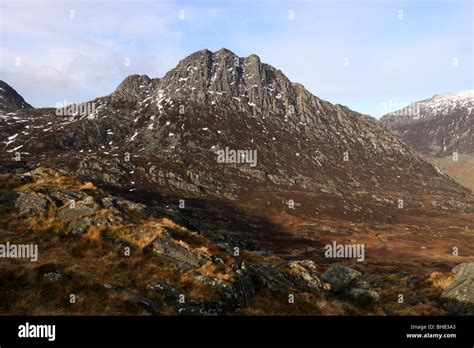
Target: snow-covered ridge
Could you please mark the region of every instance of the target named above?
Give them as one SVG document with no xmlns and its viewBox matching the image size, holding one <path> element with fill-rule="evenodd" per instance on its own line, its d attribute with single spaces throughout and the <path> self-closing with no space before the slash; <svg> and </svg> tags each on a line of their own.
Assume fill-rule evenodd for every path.
<svg viewBox="0 0 474 348">
<path fill-rule="evenodd" d="M 412 104 L 417 104 L 421 107 L 424 107 L 437 110 L 442 111 L 448 107 L 457 106 L 465 106 L 469 104 L 474 104 L 474 90 L 467 90 L 469 91 L 454 92 L 439 94 L 435 95 L 431 98 Z"/>
<path fill-rule="evenodd" d="M 413 104 L 416 106 L 415 110 L 419 111 L 415 114 L 423 117 L 435 116 L 442 115 L 446 115 L 455 109 L 462 108 L 466 108 L 469 116 L 474 108 L 474 90 L 467 90 L 469 91 L 453 92 L 435 95 L 431 98 Z"/>
<path fill-rule="evenodd" d="M 388 129 L 398 135 L 418 152 L 434 157 L 444 157 L 455 152 L 464 153 L 473 153 L 474 149 L 473 137 L 474 127 L 474 90 L 466 90 L 468 91 L 453 92 L 434 95 L 433 97 L 413 103 L 404 108 L 383 116 L 380 120 Z"/>
<path fill-rule="evenodd" d="M 466 113 L 466 116 L 470 116 L 474 110 L 474 90 L 467 90 L 465 91 L 444 93 L 435 95 L 431 98 L 415 102 L 399 110 L 388 113 L 387 116 L 406 121 L 430 118 L 447 115 L 455 111 L 461 110 Z M 380 120 L 383 122 L 387 119 L 384 117 Z"/>
<path fill-rule="evenodd" d="M 474 90 L 465 90 L 467 91 L 451 92 L 439 94 L 434 95 L 431 99 L 453 100 L 457 100 L 470 99 L 474 98 Z"/>
</svg>

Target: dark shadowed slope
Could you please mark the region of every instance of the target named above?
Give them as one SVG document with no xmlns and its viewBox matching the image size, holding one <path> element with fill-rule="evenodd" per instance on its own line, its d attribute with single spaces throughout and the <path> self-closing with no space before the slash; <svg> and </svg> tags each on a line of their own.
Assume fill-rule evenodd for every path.
<svg viewBox="0 0 474 348">
<path fill-rule="evenodd" d="M 10 86 L 6 83 L 0 79 L 0 110 L 3 112 L 8 112 L 13 111 L 17 109 L 28 109 L 33 107 L 25 101 L 22 96 L 18 94 L 16 90 L 15 90 Z"/>
</svg>

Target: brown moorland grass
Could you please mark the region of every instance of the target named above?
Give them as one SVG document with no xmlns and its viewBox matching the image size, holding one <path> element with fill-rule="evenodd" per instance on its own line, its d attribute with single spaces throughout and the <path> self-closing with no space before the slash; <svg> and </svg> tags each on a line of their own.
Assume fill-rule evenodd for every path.
<svg viewBox="0 0 474 348">
<path fill-rule="evenodd" d="M 163 307 L 159 314 L 171 314 L 174 310 L 163 303 L 163 296 L 146 287 L 152 280 L 165 283 L 195 299 L 214 299 L 218 296 L 217 291 L 197 281 L 191 273 L 195 272 L 208 277 L 226 280 L 232 280 L 232 265 L 234 258 L 201 235 L 182 226 L 167 218 L 142 217 L 138 220 L 129 221 L 117 211 L 103 208 L 93 213 L 93 218 L 108 218 L 113 221 L 112 225 L 90 226 L 84 235 L 76 236 L 66 232 L 66 224 L 56 218 L 57 210 L 50 204 L 45 214 L 31 218 L 21 218 L 0 204 L 0 242 L 35 243 L 39 244 L 40 258 L 36 263 L 27 260 L 7 259 L 0 260 L 0 314 L 12 314 L 91 315 L 95 314 L 138 315 L 147 313 L 142 306 L 131 300 L 127 293 L 119 293 L 103 286 L 109 284 L 148 297 Z M 242 313 L 252 315 L 370 315 L 376 314 L 411 315 L 439 315 L 445 312 L 436 304 L 436 299 L 452 280 L 452 275 L 440 272 L 433 272 L 416 284 L 411 284 L 408 279 L 391 273 L 401 265 L 393 260 L 383 260 L 377 264 L 367 263 L 368 267 L 384 271 L 372 276 L 371 281 L 377 284 L 374 288 L 382 297 L 379 303 L 369 307 L 354 305 L 349 299 L 334 296 L 327 292 L 321 294 L 297 293 L 293 304 L 288 303 L 288 295 L 278 295 L 265 290 L 259 290 Z M 105 192 L 88 183 L 47 170 L 40 171 L 38 175 L 33 175 L 33 181 L 20 183 L 14 176 L 1 175 L 0 192 L 6 192 L 14 189 L 40 195 L 37 191 L 45 187 L 58 187 L 76 190 L 98 197 L 105 196 Z M 195 269 L 185 270 L 153 253 L 150 246 L 156 238 L 162 238 L 166 230 L 182 246 L 190 250 L 196 250 L 219 257 L 224 261 L 223 265 L 205 264 Z M 251 263 L 280 264 L 284 262 L 279 256 L 265 256 L 260 253 L 245 250 L 241 252 L 242 262 Z M 51 281 L 44 277 L 44 272 L 60 272 L 68 279 L 63 282 Z M 396 237 L 405 232 L 388 231 L 383 236 L 388 243 L 399 245 Z M 122 242 L 132 245 L 131 256 L 125 256 Z M 407 303 L 415 297 L 422 297 L 423 301 L 413 305 Z M 396 297 L 401 293 L 405 296 L 405 304 L 399 304 Z M 75 305 L 69 302 L 71 293 L 77 296 Z M 413 263 L 413 269 L 421 267 L 408 258 L 403 263 Z M 374 246 L 380 244 L 378 240 L 370 233 Z"/>
</svg>

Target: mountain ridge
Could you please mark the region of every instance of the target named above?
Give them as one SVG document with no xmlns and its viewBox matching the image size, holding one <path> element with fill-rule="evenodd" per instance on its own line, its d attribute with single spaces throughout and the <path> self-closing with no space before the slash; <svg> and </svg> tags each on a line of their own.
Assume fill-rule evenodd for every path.
<svg viewBox="0 0 474 348">
<path fill-rule="evenodd" d="M 319 308 L 306 310 L 306 305 L 315 301 L 299 302 L 304 310 L 279 306 L 288 303 L 288 292 L 295 291 L 299 295 L 310 288 L 325 301 L 333 296 L 354 303 L 362 296 L 374 306 L 367 313 L 422 313 L 421 306 L 430 313 L 439 313 L 440 289 L 433 288 L 431 272 L 444 272 L 442 278 L 448 281 L 450 268 L 462 262 L 472 262 L 474 198 L 469 190 L 435 167 L 374 119 L 314 96 L 301 85 L 290 81 L 281 71 L 264 66 L 258 57 L 237 58 L 225 50 L 218 54 L 206 50 L 187 57 L 160 79 L 152 79 L 144 75 L 130 75 L 111 94 L 77 105 L 60 108 L 20 109 L 0 113 L 0 170 L 4 181 L 0 212 L 10 217 L 1 220 L 8 235 L 25 236 L 38 235 L 53 260 L 57 252 L 58 235 L 69 242 L 59 245 L 69 256 L 68 265 L 90 265 L 90 254 L 74 259 L 69 243 L 81 248 L 94 240 L 103 254 L 99 268 L 92 271 L 87 267 L 77 273 L 60 266 L 31 271 L 55 279 L 93 277 L 93 287 L 107 280 L 107 290 L 119 291 L 135 303 L 145 303 L 151 313 L 235 313 L 236 309 L 251 309 L 266 313 L 319 313 Z M 330 283 L 335 279 L 359 273 L 376 274 L 370 291 L 364 282 L 342 294 L 322 292 L 317 279 Z M 326 256 L 325 245 L 364 246 L 364 264 L 352 258 L 343 260 Z M 111 246 L 131 245 L 135 262 L 116 279 L 115 269 L 127 262 L 114 256 Z M 396 300 L 400 284 L 409 290 L 410 297 L 430 295 L 433 299 L 416 306 L 401 307 Z M 189 295 L 189 306 L 176 305 L 175 297 L 179 290 Z M 223 148 L 248 157 L 218 159 Z M 154 283 L 145 268 L 167 281 Z M 164 295 L 167 311 L 157 311 L 154 304 L 162 302 Z M 212 289 L 225 292 L 215 298 L 207 296 Z M 335 313 L 357 313 L 358 308 L 340 310 Z M 283 303 L 275 299 L 274 294 L 282 292 Z M 452 253 L 454 246 L 462 251 L 459 256 Z M 256 160 L 250 164 L 250 151 Z M 101 297 L 91 302 L 102 304 Z M 236 247 L 242 257 L 234 256 Z M 420 281 L 426 285 L 418 292 Z"/>
<path fill-rule="evenodd" d="M 269 202 L 276 198 L 271 190 L 302 190 L 314 195 L 301 209 L 303 214 L 312 214 L 308 204 L 320 194 L 334 203 L 318 206 L 320 210 L 332 214 L 340 214 L 340 204 L 345 200 L 343 216 L 374 218 L 374 209 L 385 211 L 382 216 L 397 214 L 397 201 L 405 197 L 415 210 L 426 207 L 420 200 L 423 195 L 446 195 L 463 200 L 468 191 L 437 170 L 372 118 L 353 111 L 344 106 L 325 101 L 313 95 L 300 84 L 291 82 L 281 71 L 261 62 L 258 56 L 239 57 L 229 50 L 214 51 L 202 50 L 187 56 L 161 78 L 152 79 L 145 75 L 129 75 L 110 95 L 94 99 L 94 115 L 76 113 L 67 117 L 57 117 L 54 109 L 35 109 L 28 114 L 20 111 L 20 121 L 7 116 L 6 139 L 16 135 L 6 147 L 7 157 L 17 150 L 24 153 L 24 159 L 35 163 L 52 160 L 49 154 L 40 161 L 29 153 L 53 154 L 54 161 L 79 172 L 83 177 L 124 189 L 135 190 L 156 187 L 173 195 L 179 193 L 195 197 L 212 197 L 222 199 L 260 201 L 250 188 L 255 187 L 269 195 Z M 258 152 L 258 167 L 252 168 L 235 164 L 218 164 L 216 152 L 226 147 L 236 150 L 254 150 Z M 365 200 L 374 205 L 369 209 L 362 208 Z M 129 153 L 131 160 L 123 160 L 124 153 Z M 457 204 L 453 200 L 449 205 L 454 209 Z M 387 196 L 384 204 L 379 196 Z M 42 117 L 30 117 L 40 113 Z M 25 123 L 32 127 L 25 129 Z"/>
<path fill-rule="evenodd" d="M 415 150 L 429 160 L 454 177 L 460 182 L 473 190 L 472 176 L 466 173 L 474 171 L 473 163 L 474 153 L 474 123 L 473 119 L 474 101 L 474 90 L 467 91 L 444 93 L 435 95 L 431 98 L 410 104 L 406 107 L 383 116 L 379 121 L 391 131 L 398 136 Z"/>
<path fill-rule="evenodd" d="M 4 81 L 0 80 L 0 109 L 3 111 L 11 111 L 20 108 L 24 108 L 28 109 L 33 107 L 25 101 L 23 97 L 14 89 Z"/>
</svg>

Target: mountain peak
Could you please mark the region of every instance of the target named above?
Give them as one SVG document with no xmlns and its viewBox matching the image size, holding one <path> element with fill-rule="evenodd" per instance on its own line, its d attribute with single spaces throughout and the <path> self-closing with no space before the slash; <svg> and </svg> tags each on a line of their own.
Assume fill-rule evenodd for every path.
<svg viewBox="0 0 474 348">
<path fill-rule="evenodd" d="M 273 114 L 281 115 L 295 122 L 301 121 L 299 111 L 305 111 L 307 120 L 312 117 L 308 114 L 316 114 L 316 98 L 312 95 L 300 84 L 294 84 L 279 70 L 270 65 L 261 62 L 260 57 L 255 54 L 244 57 L 240 57 L 227 48 L 222 48 L 214 52 L 205 49 L 192 53 L 180 61 L 175 68 L 166 73 L 163 78 L 150 80 L 147 76 L 133 75 L 124 80 L 114 93 L 115 96 L 129 100 L 142 100 L 155 96 L 158 100 L 171 99 L 178 99 L 184 102 L 195 102 L 216 105 L 223 102 L 233 106 L 235 110 L 239 110 L 263 117 Z"/>
<path fill-rule="evenodd" d="M 219 55 L 224 54 L 222 55 L 227 55 L 238 56 L 235 53 L 228 49 L 223 47 L 223 48 L 220 49 L 214 52 L 214 55 Z"/>
<path fill-rule="evenodd" d="M 252 54 L 247 57 L 246 56 L 246 60 L 250 62 L 251 63 L 255 63 L 260 64 L 261 62 L 260 58 L 259 56 L 255 54 Z"/>
<path fill-rule="evenodd" d="M 208 49 L 201 49 L 203 50 L 196 51 L 190 54 L 180 61 L 187 61 L 195 59 L 201 57 L 208 57 L 213 55 L 213 52 Z"/>
<path fill-rule="evenodd" d="M 134 74 L 126 77 L 120 84 L 113 93 L 114 97 L 131 101 L 135 101 L 139 100 L 150 87 L 153 79 L 146 75 L 142 75 Z"/>
<path fill-rule="evenodd" d="M 312 95 L 300 84 L 293 83 L 280 71 L 259 61 L 255 55 L 234 60 L 226 50 L 219 54 L 200 50 L 182 61 L 162 78 L 152 79 L 145 75 L 133 75 L 126 78 L 113 94 L 96 100 L 97 107 L 92 118 L 79 110 L 66 119 L 58 116 L 53 108 L 37 111 L 22 110 L 16 115 L 4 115 L 0 132 L 0 139 L 5 144 L 0 159 L 10 166 L 14 153 L 19 152 L 27 168 L 36 168 L 39 164 L 69 169 L 97 184 L 113 188 L 115 192 L 126 192 L 151 201 L 163 196 L 169 202 L 184 198 L 196 222 L 203 223 L 200 202 L 207 202 L 214 217 L 224 212 L 250 211 L 261 220 L 235 218 L 239 231 L 281 215 L 281 221 L 302 221 L 306 219 L 316 226 L 319 218 L 325 221 L 347 221 L 348 230 L 365 221 L 377 222 L 384 230 L 389 222 L 406 218 L 408 223 L 419 217 L 449 212 L 472 213 L 472 200 L 469 191 L 435 168 L 375 121 L 338 104 L 334 105 Z M 317 229 L 308 236 L 306 227 L 281 232 L 300 243 L 302 237 L 316 236 L 325 231 Z M 278 231 L 267 229 L 262 223 L 262 240 Z M 227 230 L 224 218 L 219 218 L 216 228 Z M 287 205 L 290 200 L 298 204 L 295 210 Z M 406 202 L 406 210 L 397 206 L 401 200 Z M 332 238 L 326 232 L 322 238 Z"/>
</svg>

